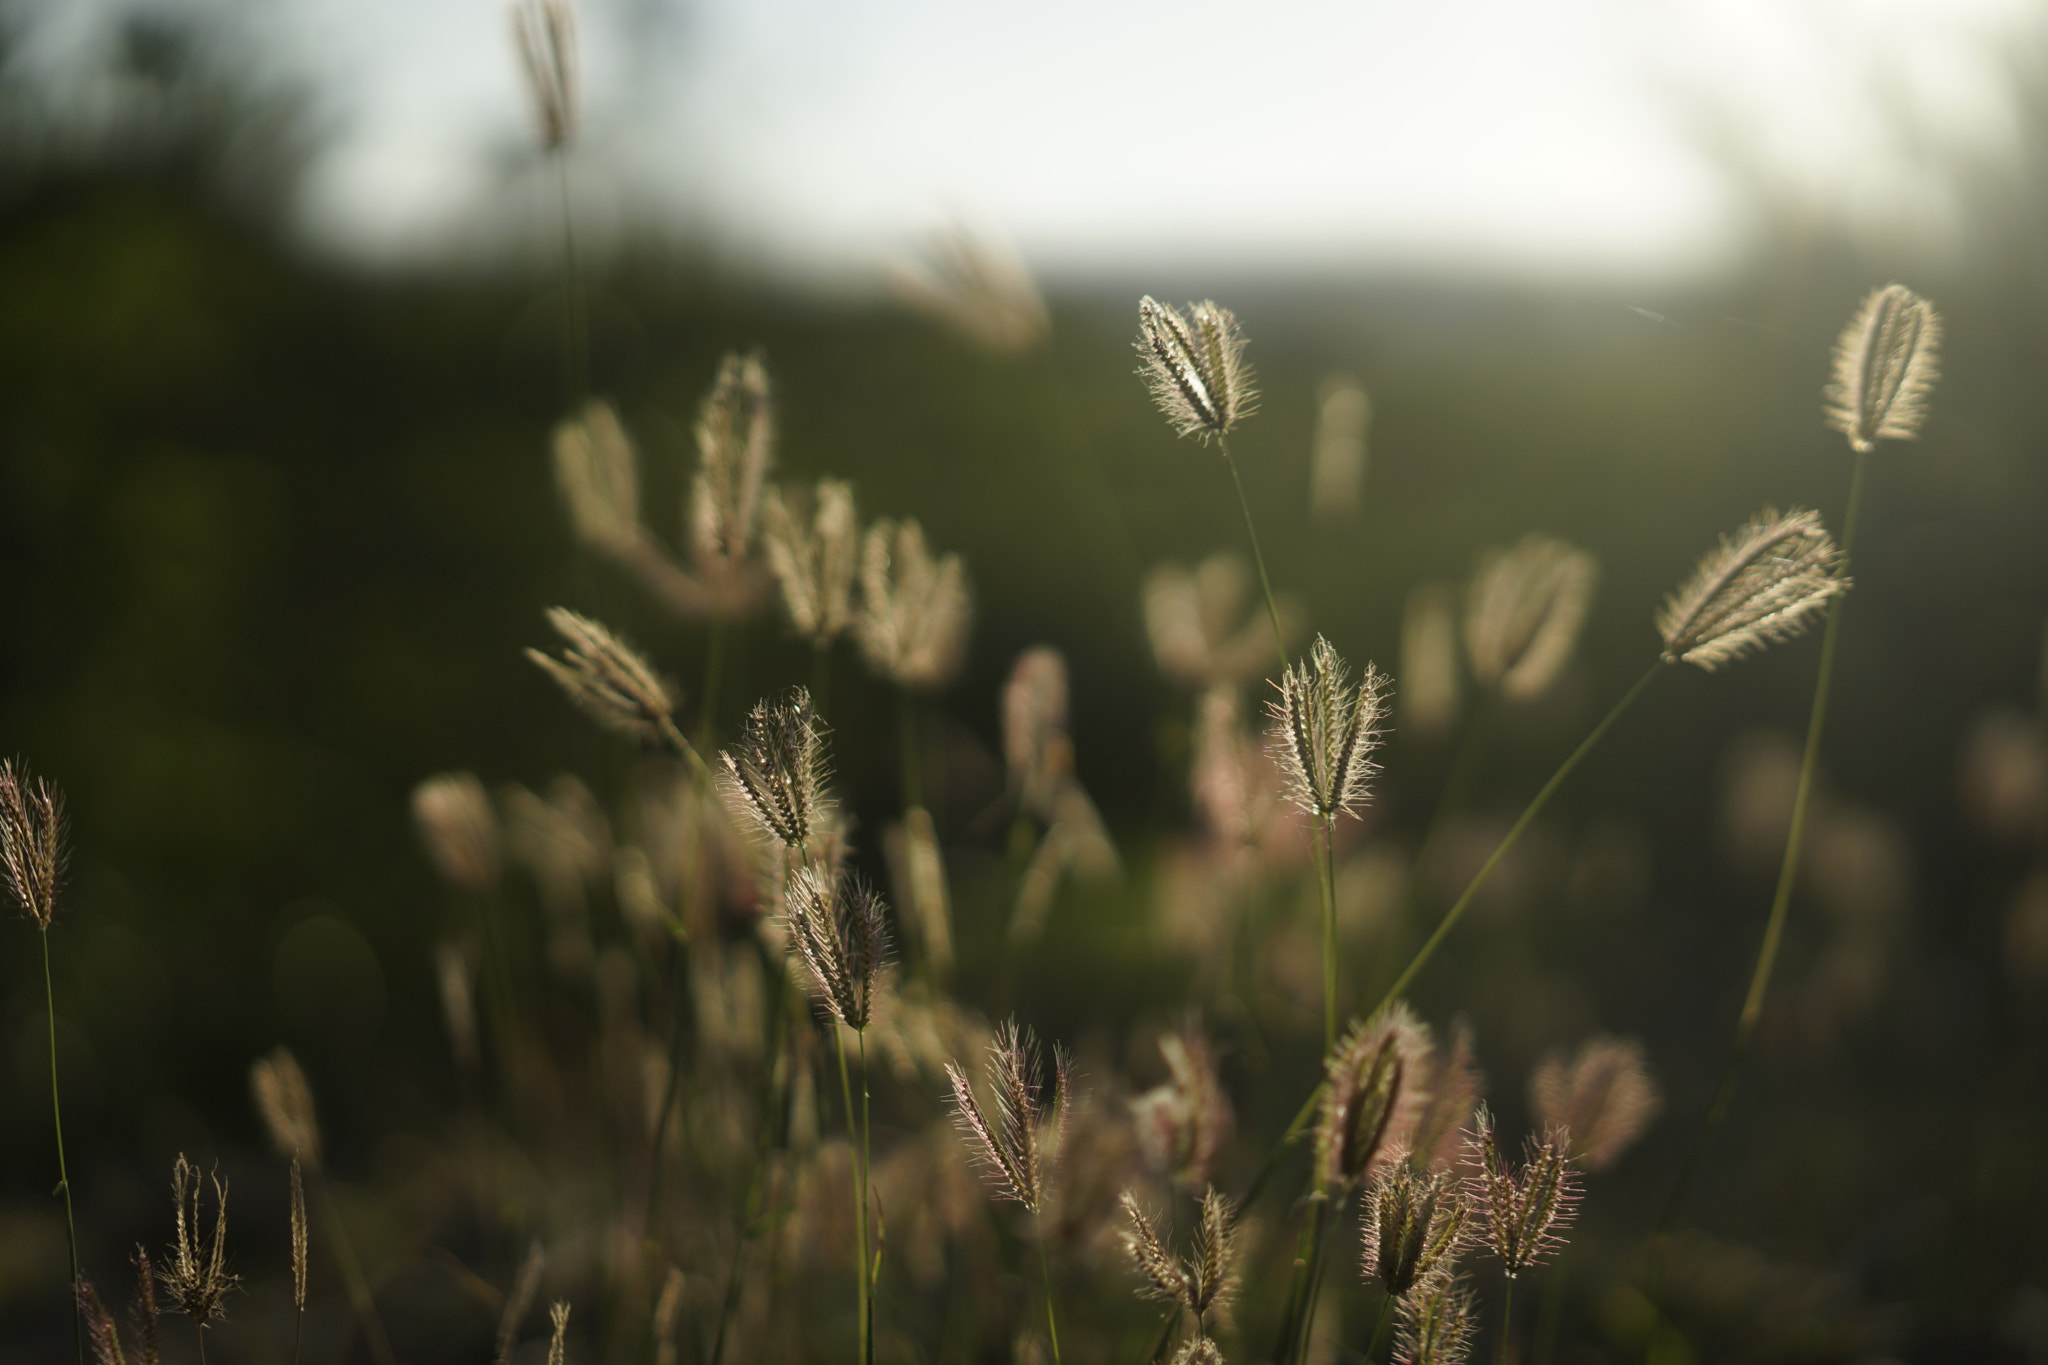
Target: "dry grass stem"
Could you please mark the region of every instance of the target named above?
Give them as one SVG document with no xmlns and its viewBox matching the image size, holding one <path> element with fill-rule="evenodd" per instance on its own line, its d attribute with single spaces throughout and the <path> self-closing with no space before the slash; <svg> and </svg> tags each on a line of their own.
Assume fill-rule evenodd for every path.
<svg viewBox="0 0 2048 1365">
<path fill-rule="evenodd" d="M 883 518 L 870 527 L 863 545 L 861 575 L 863 603 L 857 624 L 862 651 L 873 668 L 899 685 L 913 690 L 936 691 L 954 680 L 964 659 L 973 606 L 960 556 L 949 553 L 934 559 L 927 547 L 922 527 L 913 519 L 899 523 Z"/>
<path fill-rule="evenodd" d="M 1399 1159 L 1408 1147 L 1427 1096 L 1420 1089 L 1432 1048 L 1427 1030 L 1402 1001 L 1366 1021 L 1355 1022 L 1326 1059 L 1325 1078 L 1315 1129 L 1318 1170 L 1326 1187 L 1343 1190 L 1371 1177 L 1380 1166 Z"/>
<path fill-rule="evenodd" d="M 1187 315 L 1146 295 L 1139 303 L 1140 333 L 1136 346 L 1141 362 L 1140 370 L 1157 404 L 1180 435 L 1221 436 L 1254 411 L 1257 393 L 1242 355 L 1245 342 L 1233 314 L 1209 301 L 1190 305 Z"/>
<path fill-rule="evenodd" d="M 946 1065 L 957 1125 L 995 1198 L 1020 1203 L 1035 1215 L 1044 1207 L 1071 1104 L 1072 1061 L 1062 1048 L 1054 1047 L 1050 1094 L 1041 1071 L 1037 1045 L 1029 1030 L 1011 1020 L 997 1026 L 984 1069 L 992 1105 L 985 1111 L 964 1071 L 951 1060 Z"/>
<path fill-rule="evenodd" d="M 66 863 L 64 803 L 61 792 L 45 780 L 29 775 L 16 760 L 0 761 L 0 863 L 10 895 L 19 909 L 45 931 L 53 921 Z"/>
<path fill-rule="evenodd" d="M 1568 662 L 1584 622 L 1599 573 L 1593 557 L 1559 540 L 1532 534 L 1511 547 L 1491 549 L 1482 554 L 1466 592 L 1465 641 L 1473 675 L 1479 686 L 1494 688 L 1511 700 L 1529 700 L 1545 691 Z"/>
<path fill-rule="evenodd" d="M 854 624 L 853 590 L 859 561 L 860 535 L 852 485 L 837 479 L 819 479 L 812 496 L 808 522 L 778 488 L 767 491 L 763 508 L 763 546 L 766 559 L 780 587 L 783 602 L 793 628 L 816 648 L 828 645 Z"/>
<path fill-rule="evenodd" d="M 1817 513 L 1797 510 L 1783 515 L 1768 507 L 1702 560 L 1691 578 L 1667 599 L 1657 616 L 1666 662 L 1686 661 L 1708 671 L 1767 646 L 1800 635 L 1824 605 L 1847 590 L 1851 582 L 1839 574 L 1840 558 Z"/>
<path fill-rule="evenodd" d="M 1654 1121 L 1663 1103 L 1646 1060 L 1643 1045 L 1635 1039 L 1596 1037 L 1581 1045 L 1569 1061 L 1556 1052 L 1545 1057 L 1531 1077 L 1530 1094 L 1534 1115 L 1545 1129 L 1558 1128 L 1570 1133 L 1570 1158 L 1586 1170 L 1602 1170 L 1612 1165 Z"/>
<path fill-rule="evenodd" d="M 1871 452 L 1879 439 L 1916 440 L 1925 418 L 1928 396 L 1939 377 L 1938 354 L 1943 324 L 1931 304 L 1895 282 L 1871 292 L 1842 332 L 1834 348 L 1832 377 L 1824 392 L 1827 425 L 1844 434 L 1853 450 Z"/>
<path fill-rule="evenodd" d="M 558 658 L 529 647 L 525 655 L 553 678 L 572 702 L 597 724 L 650 745 L 659 745 L 667 739 L 675 704 L 670 692 L 645 659 L 601 624 L 559 606 L 546 613 L 550 624 L 568 644 Z"/>
<path fill-rule="evenodd" d="M 1350 683 L 1347 666 L 1325 638 L 1318 636 L 1307 660 L 1290 667 L 1279 686 L 1280 697 L 1267 703 L 1273 727 L 1269 750 L 1290 781 L 1290 796 L 1304 812 L 1323 819 L 1355 814 L 1368 798 L 1367 783 L 1378 770 L 1371 757 L 1378 745 L 1385 708 L 1386 679 L 1369 663 L 1355 687 Z"/>
<path fill-rule="evenodd" d="M 322 1137 L 309 1084 L 293 1054 L 280 1044 L 268 1058 L 260 1058 L 251 1064 L 250 1080 L 253 1099 L 277 1155 L 302 1162 L 307 1169 L 318 1172 L 322 1164 Z"/>
<path fill-rule="evenodd" d="M 1477 1171 L 1470 1179 L 1471 1198 L 1484 1211 L 1483 1238 L 1510 1278 L 1550 1257 L 1563 1243 L 1563 1232 L 1574 1218 L 1579 1178 L 1569 1163 L 1570 1137 L 1563 1130 L 1551 1128 L 1541 1140 L 1531 1137 L 1522 1169 L 1511 1169 L 1500 1153 L 1491 1113 L 1482 1105 L 1477 1115 L 1471 1138 L 1472 1162 Z"/>
</svg>

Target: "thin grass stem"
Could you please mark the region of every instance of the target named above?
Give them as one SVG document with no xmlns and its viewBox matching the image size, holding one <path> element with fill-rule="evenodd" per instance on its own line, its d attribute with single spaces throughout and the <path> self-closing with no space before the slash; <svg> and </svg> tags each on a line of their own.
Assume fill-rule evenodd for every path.
<svg viewBox="0 0 2048 1365">
<path fill-rule="evenodd" d="M 1401 996 L 1424 967 L 1514 845 L 1568 777 L 1666 666 L 1661 658 L 1652 664 L 1542 786 L 1442 919 L 1436 929 L 1375 1007 L 1376 1014 Z"/>
<path fill-rule="evenodd" d="M 857 1222 L 857 1283 L 859 1358 L 863 1365 L 868 1363 L 869 1273 L 867 1249 L 867 1217 L 865 1171 L 857 1155 L 854 1173 L 854 1199 Z M 843 1031 L 836 1020 L 831 1025 L 835 1043 L 850 1149 L 860 1140 L 859 1124 L 855 1115 Z"/>
<path fill-rule="evenodd" d="M 1061 1355 L 1055 1310 L 1053 1287 L 1050 1275 L 1043 1231 L 1042 1213 L 1035 1215 L 1038 1249 L 1048 1325 L 1049 1336 L 1055 1365 L 1061 1365 Z"/>
<path fill-rule="evenodd" d="M 1364 1357 L 1365 1365 L 1372 1365 L 1385 1342 L 1391 1325 L 1396 1299 L 1392 1293 L 1383 1293 L 1381 1305 L 1376 1318 L 1375 1328 L 1371 1337 Z"/>
<path fill-rule="evenodd" d="M 1218 443 L 1232 478 L 1260 582 L 1282 674 L 1289 668 L 1289 661 L 1276 601 L 1241 479 L 1226 438 L 1219 434 Z"/>
<path fill-rule="evenodd" d="M 1796 794 L 1772 906 L 1733 1039 L 1713 1098 L 1654 1229 L 1657 1235 L 1668 1232 L 1677 1219 L 1711 1140 L 1728 1113 L 1763 1008 L 1780 945 L 1802 851 L 1807 817 L 1827 715 L 1831 682 L 1844 596 L 1839 593 L 1830 601 Z M 1847 572 L 1856 535 L 1867 466 L 1867 452 L 1859 451 L 1855 457 L 1837 573 Z"/>
<path fill-rule="evenodd" d="M 372 1292 L 323 1172 L 315 1171 L 312 1175 L 337 1262 L 342 1272 L 346 1292 L 373 1357 L 381 1365 L 396 1365 L 396 1361 L 377 1310 Z"/>
<path fill-rule="evenodd" d="M 554 152 L 562 229 L 564 256 L 563 361 L 565 387 L 573 408 L 580 408 L 589 395 L 588 327 L 583 301 L 579 260 L 575 242 L 569 153 L 566 142 Z"/>
<path fill-rule="evenodd" d="M 1317 860 L 1320 886 L 1324 1000 L 1324 1042 L 1326 1054 L 1335 1047 L 1338 1011 L 1337 999 L 1338 975 L 1336 928 L 1334 845 L 1334 817 L 1324 816 L 1321 823 L 1321 857 Z"/>
<path fill-rule="evenodd" d="M 53 1118 L 59 1168 L 59 1189 L 64 1196 L 70 1272 L 70 1296 L 73 1302 L 75 1351 L 79 1365 L 83 1365 L 83 1344 L 82 1307 L 78 1301 L 80 1277 L 72 1196 L 65 1149 L 59 1089 L 54 1000 L 47 925 L 39 925 L 45 983 Z"/>
<path fill-rule="evenodd" d="M 1496 1350 L 1496 1365 L 1508 1365 L 1512 1357 L 1511 1343 L 1512 1339 L 1512 1313 L 1514 1294 L 1515 1278 L 1509 1274 L 1504 1281 L 1503 1306 L 1500 1335 Z"/>
</svg>

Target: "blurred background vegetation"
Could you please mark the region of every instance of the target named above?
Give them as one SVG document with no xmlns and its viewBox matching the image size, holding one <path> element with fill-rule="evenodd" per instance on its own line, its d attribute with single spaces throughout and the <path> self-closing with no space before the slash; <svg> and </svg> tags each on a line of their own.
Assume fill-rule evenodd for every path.
<svg viewBox="0 0 2048 1365">
<path fill-rule="evenodd" d="M 963 1002 L 1007 1007 L 1081 1050 L 1100 1089 L 1159 1071 L 1152 1040 L 1190 1001 L 1196 969 L 1153 931 L 1161 866 L 1188 827 L 1189 697 L 1162 678 L 1147 646 L 1139 585 L 1152 565 L 1238 549 L 1242 527 L 1214 452 L 1171 437 L 1132 375 L 1135 297 L 1216 297 L 1242 318 L 1265 398 L 1234 444 L 1277 582 L 1348 656 L 1399 671 L 1402 606 L 1418 583 L 1463 580 L 1479 550 L 1539 529 L 1592 551 L 1602 580 L 1579 651 L 1557 689 L 1509 715 L 1473 806 L 1471 841 L 1496 831 L 1652 654 L 1651 612 L 1712 541 L 1766 503 L 1842 513 L 1849 457 L 1817 412 L 1832 337 L 1868 288 L 1898 277 L 1940 306 L 1950 338 L 1925 438 L 1874 460 L 1824 759 L 1828 871 L 1803 883 L 1761 1048 L 1691 1206 L 1707 1283 L 1678 1351 L 1703 1359 L 2048 1360 L 2048 752 L 2041 735 L 2048 544 L 2048 50 L 2037 27 L 1999 73 L 2024 134 L 2009 160 L 1939 159 L 1961 234 L 1942 251 L 1851 231 L 1724 146 L 1754 227 L 1736 268 L 1664 287 L 1271 269 L 1050 283 L 1051 341 L 1019 357 L 990 356 L 885 299 L 790 289 L 659 238 L 623 240 L 590 265 L 591 374 L 641 440 L 653 529 L 677 540 L 695 409 L 725 351 L 760 349 L 777 386 L 780 478 L 848 477 L 866 515 L 912 516 L 969 565 L 977 611 L 966 671 L 929 710 L 949 798 L 936 813 L 955 882 Z M 547 263 L 376 271 L 307 252 L 276 211 L 300 127 L 290 103 L 195 73 L 179 30 L 137 25 L 122 74 L 149 96 L 124 133 L 69 147 L 17 99 L 0 191 L 0 746 L 63 786 L 73 819 L 70 887 L 52 935 L 67 1123 L 86 1270 L 119 1287 L 128 1247 L 169 1240 L 165 1177 L 177 1153 L 222 1163 L 251 1318 L 278 1313 L 284 1190 L 247 1092 L 249 1061 L 286 1042 L 313 1076 L 330 1154 L 405 1360 L 485 1360 L 491 1313 L 434 1307 L 486 1253 L 416 1189 L 455 1116 L 432 954 L 458 920 L 411 823 L 409 793 L 429 773 L 472 768 L 490 788 L 577 772 L 610 802 L 634 783 L 635 759 L 572 712 L 519 650 L 547 642 L 542 608 L 563 602 L 617 625 L 695 696 L 708 642 L 576 546 L 552 484 L 547 437 L 562 413 L 559 279 Z M 1588 1197 L 1559 1359 L 1634 1359 L 1646 1346 L 1628 1269 L 1709 1095 L 1776 872 L 1771 779 L 1802 732 L 1818 650 L 1810 637 L 1714 676 L 1680 672 L 1647 697 L 1588 764 L 1412 998 L 1430 1020 L 1469 1016 L 1506 1126 L 1523 1121 L 1522 1078 L 1542 1053 L 1602 1030 L 1641 1036 L 1668 1098 L 1658 1126 Z M 1005 946 L 1005 827 L 978 818 L 1002 790 L 997 693 L 1020 650 L 1043 642 L 1069 661 L 1076 768 L 1124 858 L 1117 880 L 1064 890 L 1036 947 Z M 9 1102 L 0 1108 L 0 1360 L 52 1361 L 69 1349 L 34 928 L 20 922 L 0 958 Z M 870 873 L 888 885 L 878 836 L 897 810 L 894 700 L 843 653 L 828 718 Z M 1332 523 L 1308 515 L 1318 384 L 1351 374 L 1372 394 L 1369 471 L 1357 515 Z M 1266 1060 L 1224 1047 L 1239 1101 L 1238 1182 L 1284 1123 L 1313 1059 L 1312 1028 L 1281 1011 Z M 1445 775 L 1449 745 L 1404 732 L 1397 712 L 1378 800 L 1355 844 L 1411 849 Z M 809 650 L 768 615 L 733 633 L 715 726 L 729 736 L 752 699 L 811 676 Z M 1387 974 L 1370 925 L 1351 962 Z M 508 877 L 511 913 L 536 915 L 531 889 Z M 258 1359 L 223 1330 L 214 1359 Z"/>
</svg>

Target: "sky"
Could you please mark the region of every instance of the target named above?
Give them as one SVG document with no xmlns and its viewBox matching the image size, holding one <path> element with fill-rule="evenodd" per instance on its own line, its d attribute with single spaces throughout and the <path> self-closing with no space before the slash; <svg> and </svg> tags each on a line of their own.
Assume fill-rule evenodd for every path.
<svg viewBox="0 0 2048 1365">
<path fill-rule="evenodd" d="M 1927 146 L 1997 146 L 2010 135 L 1992 60 L 2030 8 L 2023 0 L 1360 0 L 1340 4 L 1282 0 L 1040 0 L 1026 7 L 959 0 L 577 0 L 583 123 L 571 166 L 580 228 L 596 241 L 630 223 L 708 236 L 727 257 L 774 273 L 869 275 L 925 232 L 956 222 L 1011 239 L 1039 271 L 1090 273 L 1147 265 L 1452 270 L 1631 277 L 1707 271 L 1739 247 L 1746 203 L 1725 172 L 1732 153 L 1851 222 L 1940 234 L 1944 198 L 1925 166 Z M 556 200 L 512 47 L 505 0 L 78 0 L 45 8 L 17 59 L 67 93 L 66 64 L 87 61 L 124 10 L 201 15 L 218 38 L 214 62 L 303 99 L 317 133 L 293 219 L 320 248 L 372 261 L 437 261 L 548 241 Z"/>
</svg>

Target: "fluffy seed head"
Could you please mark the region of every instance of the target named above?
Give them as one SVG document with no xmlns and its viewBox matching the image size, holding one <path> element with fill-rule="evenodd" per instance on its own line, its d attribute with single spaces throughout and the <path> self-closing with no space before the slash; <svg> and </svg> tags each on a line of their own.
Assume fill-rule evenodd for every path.
<svg viewBox="0 0 2048 1365">
<path fill-rule="evenodd" d="M 315 1172 L 321 1168 L 322 1140 L 310 1087 L 292 1052 L 280 1045 L 267 1057 L 252 1062 L 250 1077 L 252 1096 L 277 1155 L 301 1161 Z"/>
<path fill-rule="evenodd" d="M 1409 1144 L 1425 1099 L 1421 1084 L 1432 1048 L 1427 1030 L 1402 1001 L 1366 1021 L 1354 1023 L 1326 1059 L 1326 1078 L 1315 1131 L 1318 1166 L 1330 1188 L 1345 1190 L 1372 1176 L 1381 1165 L 1398 1160 Z"/>
<path fill-rule="evenodd" d="M 819 480 L 812 496 L 808 526 L 799 507 L 793 507 L 779 489 L 769 489 L 762 511 L 764 555 L 779 585 L 785 608 L 795 631 L 819 649 L 831 643 L 854 622 L 852 594 L 859 554 L 859 530 L 851 484 L 830 478 Z"/>
<path fill-rule="evenodd" d="M 1161 564 L 1148 574 L 1143 587 L 1143 605 L 1149 639 L 1159 670 L 1174 682 L 1196 688 L 1239 683 L 1261 675 L 1272 656 L 1272 636 L 1263 612 L 1254 607 L 1249 612 L 1252 569 L 1240 555 L 1220 554 L 1208 558 L 1191 571 L 1176 564 Z M 1297 604 L 1283 595 L 1278 600 L 1283 639 L 1297 639 L 1302 618 Z"/>
<path fill-rule="evenodd" d="M 538 123 L 543 149 L 553 152 L 574 139 L 579 121 L 579 98 L 574 11 L 568 0 L 514 0 L 510 8 L 513 35 Z"/>
<path fill-rule="evenodd" d="M 996 1199 L 1017 1202 L 1035 1214 L 1043 1208 L 1059 1154 L 1067 1115 L 1071 1106 L 1072 1058 L 1055 1045 L 1050 1093 L 1042 1075 L 1036 1043 L 1030 1032 L 1011 1020 L 997 1026 L 985 1066 L 985 1076 L 992 1103 L 985 1111 L 962 1068 L 950 1061 L 946 1064 L 956 1121 L 973 1158 Z"/>
<path fill-rule="evenodd" d="M 1305 813 L 1324 819 L 1353 814 L 1368 799 L 1367 784 L 1378 768 L 1370 756 L 1378 746 L 1385 706 L 1386 679 L 1369 663 L 1355 688 L 1350 683 L 1346 665 L 1326 639 L 1319 635 L 1307 659 L 1290 667 L 1279 685 L 1279 697 L 1267 703 L 1273 731 L 1268 750 L 1290 780 L 1290 796 Z"/>
<path fill-rule="evenodd" d="M 1401 1298 L 1450 1268 L 1465 1248 L 1471 1232 L 1472 1208 L 1462 1181 L 1447 1171 L 1418 1171 L 1403 1162 L 1382 1167 L 1369 1186 L 1364 1199 L 1362 1264 L 1366 1278 L 1381 1280 L 1388 1294 Z"/>
<path fill-rule="evenodd" d="M 633 446 L 614 409 L 604 400 L 592 400 L 579 415 L 559 423 L 553 437 L 554 468 L 558 491 L 567 509 L 577 538 L 592 549 L 613 555 L 628 549 L 644 534 L 640 519 L 637 463 Z"/>
<path fill-rule="evenodd" d="M 437 774 L 420 782 L 412 794 L 412 813 L 421 841 L 443 879 L 455 888 L 474 893 L 487 893 L 496 887 L 500 872 L 499 830 L 496 817 L 480 780 L 471 772 Z"/>
<path fill-rule="evenodd" d="M 1827 425 L 1843 433 L 1854 451 L 1870 452 L 1878 439 L 1916 440 L 1925 417 L 1928 395 L 1939 376 L 1938 353 L 1942 323 L 1931 304 L 1895 282 L 1870 293 L 1840 335 L 1834 350 L 1832 378 L 1825 391 Z"/>
<path fill-rule="evenodd" d="M 1531 1077 L 1530 1093 L 1535 1115 L 1546 1129 L 1562 1129 L 1570 1134 L 1569 1157 L 1586 1170 L 1602 1170 L 1613 1164 L 1657 1117 L 1662 1101 L 1639 1040 L 1597 1036 L 1582 1044 L 1569 1061 L 1556 1052 L 1545 1057 Z"/>
<path fill-rule="evenodd" d="M 1764 647 L 1800 635 L 1823 606 L 1849 588 L 1850 580 L 1840 574 L 1839 554 L 1816 512 L 1796 510 L 1782 515 L 1767 507 L 1701 561 L 1691 578 L 1668 598 L 1656 617 L 1667 663 L 1682 660 L 1709 671 Z"/>
<path fill-rule="evenodd" d="M 1469 1180 L 1470 1195 L 1484 1213 L 1483 1237 L 1510 1278 L 1544 1260 L 1563 1244 L 1562 1232 L 1574 1218 L 1579 1178 L 1569 1161 L 1570 1135 L 1554 1127 L 1540 1140 L 1531 1137 L 1522 1169 L 1511 1169 L 1500 1153 L 1490 1112 L 1483 1106 L 1478 1111 L 1470 1141 L 1473 1163 L 1478 1170 Z"/>
<path fill-rule="evenodd" d="M 1140 1148 L 1150 1167 L 1169 1176 L 1177 1186 L 1190 1189 L 1203 1187 L 1235 1124 L 1230 1102 L 1216 1073 L 1211 1048 L 1201 1031 L 1191 1024 L 1176 1034 L 1162 1034 L 1157 1043 L 1170 1073 L 1168 1082 L 1131 1101 L 1132 1117 Z"/>
<path fill-rule="evenodd" d="M 719 753 L 719 779 L 729 805 L 764 838 L 771 839 L 798 854 L 830 824 L 830 800 L 826 788 L 830 773 L 825 727 L 816 715 L 808 689 L 798 686 L 780 697 L 758 702 L 749 712 L 738 744 Z"/>
<path fill-rule="evenodd" d="M 928 550 L 920 524 L 913 519 L 897 523 L 883 518 L 870 527 L 863 546 L 861 576 L 863 603 L 857 626 L 863 651 L 872 667 L 904 688 L 935 691 L 954 680 L 964 659 L 972 608 L 962 560 L 951 552 L 935 560 Z"/>
<path fill-rule="evenodd" d="M 46 931 L 53 921 L 67 859 L 63 796 L 51 783 L 29 775 L 16 759 L 0 762 L 0 861 L 9 894 L 24 913 Z"/>
<path fill-rule="evenodd" d="M 889 271 L 888 285 L 900 301 L 978 346 L 998 355 L 1017 355 L 1039 345 L 1050 333 L 1050 320 L 1042 297 L 1023 261 L 1007 243 L 958 225 L 928 236 L 918 262 L 899 264 Z"/>
<path fill-rule="evenodd" d="M 1475 1330 L 1474 1311 L 1470 1287 L 1460 1278 L 1443 1274 L 1400 1301 L 1394 1360 L 1400 1365 L 1462 1365 L 1470 1356 Z"/>
<path fill-rule="evenodd" d="M 1229 1200 L 1213 1188 L 1205 1195 L 1190 1257 L 1182 1258 L 1167 1246 L 1131 1189 L 1124 1189 L 1119 1201 L 1131 1224 L 1123 1235 L 1124 1247 L 1146 1282 L 1138 1296 L 1172 1303 L 1201 1320 L 1212 1314 L 1226 1316 L 1238 1287 L 1237 1250 L 1234 1234 L 1234 1212 Z"/>
<path fill-rule="evenodd" d="M 559 606 L 546 613 L 550 624 L 567 643 L 559 658 L 529 647 L 525 655 L 554 679 L 571 701 L 596 723 L 650 745 L 661 743 L 675 706 L 669 691 L 645 659 L 597 622 Z"/>
<path fill-rule="evenodd" d="M 1491 549 L 1482 554 L 1467 590 L 1465 637 L 1474 678 L 1483 687 L 1493 687 L 1512 700 L 1526 700 L 1542 693 L 1567 663 L 1580 633 L 1597 579 L 1597 565 L 1591 556 L 1561 541 L 1532 534 L 1512 547 Z"/>
<path fill-rule="evenodd" d="M 161 1277 L 176 1307 L 202 1329 L 212 1320 L 224 1317 L 224 1297 L 238 1286 L 239 1277 L 228 1272 L 225 1245 L 225 1186 L 214 1172 L 210 1178 L 217 1207 L 210 1236 L 202 1236 L 199 1228 L 203 1190 L 199 1171 L 180 1154 L 174 1166 L 172 1188 L 176 1210 L 176 1239 L 170 1250 L 170 1263 Z"/>
<path fill-rule="evenodd" d="M 695 431 L 701 461 L 693 483 L 690 517 L 693 551 L 700 567 L 712 574 L 734 570 L 747 559 L 758 523 L 765 477 L 773 458 L 774 431 L 773 410 L 767 374 L 759 356 L 726 355 L 712 388 L 701 403 Z"/>
<path fill-rule="evenodd" d="M 1255 410 L 1256 391 L 1241 356 L 1245 343 L 1233 313 L 1209 301 L 1191 305 L 1187 315 L 1146 295 L 1139 303 L 1140 331 L 1136 346 L 1141 362 L 1141 370 L 1157 404 L 1180 435 L 1221 436 Z"/>
<path fill-rule="evenodd" d="M 871 1020 L 875 985 L 887 955 L 886 907 L 878 894 L 850 875 L 821 864 L 808 864 L 791 873 L 786 892 L 788 928 L 799 955 L 810 969 L 819 995 L 838 1019 L 859 1033 Z"/>
</svg>

